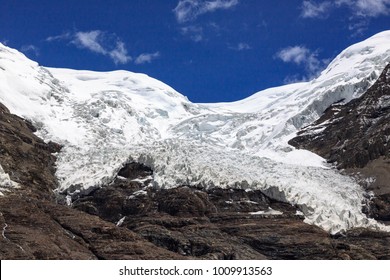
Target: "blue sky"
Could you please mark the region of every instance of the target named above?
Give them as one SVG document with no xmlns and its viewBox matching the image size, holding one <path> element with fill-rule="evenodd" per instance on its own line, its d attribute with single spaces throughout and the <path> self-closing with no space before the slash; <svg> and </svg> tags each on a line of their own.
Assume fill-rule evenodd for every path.
<svg viewBox="0 0 390 280">
<path fill-rule="evenodd" d="M 341 51 L 350 45 L 385 30 L 390 29 L 390 0 L 324 0 L 319 1 L 283 0 L 266 1 L 256 0 L 116 0 L 109 1 L 96 0 L 0 0 L 0 42 L 23 52 L 29 57 L 44 66 L 105 71 L 122 69 L 147 74 L 168 84 L 195 102 L 218 102 L 239 100 L 265 88 L 313 78 Z"/>
</svg>

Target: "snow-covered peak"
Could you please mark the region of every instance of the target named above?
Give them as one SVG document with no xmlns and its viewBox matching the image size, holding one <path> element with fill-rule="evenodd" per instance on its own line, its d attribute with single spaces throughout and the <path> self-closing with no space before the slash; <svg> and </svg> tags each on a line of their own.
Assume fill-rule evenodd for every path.
<svg viewBox="0 0 390 280">
<path fill-rule="evenodd" d="M 355 44 L 349 47 L 336 56 L 326 69 L 322 71 L 319 77 L 309 82 L 296 83 L 264 90 L 258 92 L 247 98 L 235 102 L 208 104 L 209 106 L 226 109 L 237 112 L 257 112 L 269 107 L 273 103 L 280 97 L 296 92 L 320 90 L 321 91 L 333 89 L 338 86 L 352 82 L 356 83 L 362 79 L 368 79 L 371 83 L 377 79 L 384 68 L 386 64 L 390 62 L 390 30 L 377 34 L 361 42 Z M 346 96 L 346 102 L 361 95 L 366 90 L 362 89 L 353 93 L 351 96 Z"/>
<path fill-rule="evenodd" d="M 365 74 L 369 71 L 375 71 L 376 74 L 380 74 L 383 69 L 382 65 L 388 63 L 390 59 L 389 47 L 390 37 L 390 31 L 384 31 L 373 36 L 361 42 L 355 44 L 349 47 L 340 53 L 321 74 L 319 78 L 312 82 L 315 83 L 332 79 L 338 79 L 337 82 L 342 78 L 347 81 L 354 79 L 366 78 Z"/>
<path fill-rule="evenodd" d="M 81 106 L 83 110 L 87 109 L 89 112 L 83 112 L 89 114 L 94 118 L 101 121 L 104 126 L 131 133 L 133 138 L 141 135 L 154 131 L 150 136 L 157 140 L 165 136 L 169 127 L 191 114 L 191 110 L 196 113 L 197 111 L 197 106 L 190 103 L 187 98 L 177 92 L 172 88 L 165 84 L 144 74 L 133 73 L 125 71 L 99 72 L 49 68 L 47 69 L 57 78 L 62 81 L 62 85 L 68 89 L 68 97 L 74 102 Z M 140 131 L 136 133 L 128 131 L 136 128 L 143 128 L 144 132 Z M 130 120 L 138 122 L 139 127 L 126 123 Z M 143 135 L 139 140 L 141 140 L 147 135 Z"/>
<path fill-rule="evenodd" d="M 18 113 L 26 112 L 26 114 L 33 114 L 32 110 L 37 109 L 38 108 L 31 108 L 29 100 L 31 95 L 34 98 L 42 98 L 44 94 L 42 91 L 49 91 L 50 86 L 44 83 L 48 80 L 45 76 L 47 71 L 39 67 L 37 63 L 28 59 L 21 53 L 17 51 L 0 44 L 0 80 L 1 84 L 0 91 L 0 102 L 2 102 L 12 109 L 18 109 Z"/>
<path fill-rule="evenodd" d="M 90 191 L 95 188 L 111 182 L 120 168 L 127 162 L 135 160 L 154 169 L 154 184 L 159 187 L 174 187 L 178 185 L 194 185 L 249 188 L 262 190 L 273 198 L 299 205 L 308 223 L 314 223 L 332 232 L 356 226 L 375 226 L 374 222 L 366 218 L 360 209 L 365 192 L 353 180 L 340 174 L 326 165 L 324 160 L 311 152 L 295 149 L 287 144 L 301 127 L 315 121 L 330 104 L 340 100 L 348 101 L 360 95 L 373 83 L 390 59 L 390 32 L 384 32 L 349 48 L 339 55 L 319 77 L 313 81 L 268 89 L 257 93 L 243 100 L 231 103 L 205 104 L 194 104 L 168 86 L 145 75 L 123 71 L 99 72 L 46 68 L 37 65 L 15 50 L 0 45 L 0 101 L 14 113 L 31 120 L 38 129 L 38 135 L 48 141 L 52 140 L 64 145 L 57 159 L 57 176 L 60 183 L 59 192 L 71 195 Z"/>
<path fill-rule="evenodd" d="M 281 162 L 290 163 L 296 162 L 296 151 L 290 149 L 287 143 L 295 134 L 298 130 L 319 118 L 326 108 L 336 102 L 347 102 L 362 95 L 376 80 L 384 68 L 390 61 L 390 31 L 385 31 L 352 46 L 348 48 L 335 58 L 325 70 L 315 79 L 309 82 L 297 83 L 263 90 L 245 99 L 236 102 L 226 103 L 205 104 L 206 107 L 222 115 L 231 115 L 246 118 L 248 121 L 240 122 L 235 121 L 233 126 L 229 125 L 228 134 L 222 138 L 228 139 L 231 146 L 248 150 L 257 155 L 262 155 Z M 310 160 L 298 161 L 304 165 L 317 165 L 321 163 L 314 157 L 309 155 Z"/>
<path fill-rule="evenodd" d="M 182 95 L 178 93 L 171 87 L 155 79 L 143 74 L 120 70 L 107 72 L 97 72 L 93 71 L 51 68 L 46 68 L 49 70 L 57 77 L 66 82 L 67 86 L 79 91 L 75 94 L 77 98 L 86 100 L 91 98 L 91 94 L 100 91 L 102 86 L 104 90 L 112 90 L 123 89 L 125 88 L 130 91 L 134 91 L 134 95 L 140 95 L 144 98 L 147 97 L 150 101 L 151 104 L 160 104 L 169 106 L 178 105 L 178 101 L 184 102 L 188 103 L 188 99 Z"/>
</svg>

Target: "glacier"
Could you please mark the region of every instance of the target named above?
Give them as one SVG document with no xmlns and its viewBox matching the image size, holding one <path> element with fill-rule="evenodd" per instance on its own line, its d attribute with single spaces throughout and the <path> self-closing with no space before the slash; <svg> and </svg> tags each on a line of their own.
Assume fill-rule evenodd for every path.
<svg viewBox="0 0 390 280">
<path fill-rule="evenodd" d="M 22 53 L 0 44 L 0 101 L 13 113 L 31 121 L 37 129 L 37 135 L 47 141 L 54 141 L 64 146 L 57 156 L 57 177 L 60 185 L 56 192 L 69 196 L 90 192 L 94 189 L 111 183 L 120 169 L 128 162 L 135 161 L 145 164 L 154 170 L 153 179 L 154 188 L 170 188 L 182 185 L 194 185 L 206 187 L 237 187 L 247 189 L 259 189 L 272 198 L 297 205 L 305 216 L 305 222 L 317 225 L 333 234 L 354 227 L 369 227 L 385 230 L 389 229 L 364 215 L 361 208 L 367 194 L 353 178 L 344 175 L 326 163 L 324 159 L 308 151 L 295 149 L 287 143 L 300 129 L 316 120 L 328 106 L 336 102 L 347 102 L 362 95 L 376 80 L 384 68 L 390 61 L 390 31 L 384 31 L 350 47 L 340 53 L 318 77 L 312 81 L 293 84 L 263 90 L 243 100 L 227 103 L 201 104 L 193 103 L 169 86 L 146 75 L 124 71 L 98 72 L 43 67 L 25 57 Z"/>
</svg>

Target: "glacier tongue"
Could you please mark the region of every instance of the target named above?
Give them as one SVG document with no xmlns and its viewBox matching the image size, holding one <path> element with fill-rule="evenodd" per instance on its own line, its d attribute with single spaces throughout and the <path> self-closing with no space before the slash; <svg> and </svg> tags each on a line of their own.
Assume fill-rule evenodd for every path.
<svg viewBox="0 0 390 280">
<path fill-rule="evenodd" d="M 103 73 L 41 67 L 16 51 L 0 45 L 0 101 L 14 113 L 31 120 L 36 126 L 40 137 L 65 145 L 57 159 L 57 176 L 60 183 L 59 192 L 70 194 L 89 191 L 104 184 L 110 183 L 120 168 L 128 161 L 135 160 L 150 166 L 154 171 L 154 183 L 159 187 L 174 187 L 178 185 L 192 185 L 251 188 L 261 189 L 271 197 L 298 205 L 305 214 L 307 222 L 318 225 L 331 233 L 357 226 L 384 227 L 367 218 L 361 211 L 364 191 L 356 182 L 326 165 L 322 158 L 307 151 L 297 150 L 287 144 L 299 129 L 317 119 L 328 106 L 337 101 L 347 102 L 365 92 L 374 82 L 390 59 L 390 30 L 378 34 L 345 50 L 313 81 L 264 90 L 240 101 L 229 103 L 205 104 L 194 104 L 168 86 L 145 75 L 121 71 Z"/>
<path fill-rule="evenodd" d="M 317 167 L 307 167 L 279 162 L 237 150 L 200 143 L 178 140 L 169 139 L 146 146 L 138 146 L 133 148 L 131 159 L 149 166 L 154 170 L 154 181 L 157 186 L 166 187 L 181 185 L 194 185 L 206 187 L 218 186 L 227 188 L 231 187 L 249 189 L 259 189 L 271 197 L 277 200 L 291 203 L 298 206 L 305 215 L 305 222 L 317 225 L 333 233 L 353 227 L 369 227 L 385 229 L 386 228 L 367 218 L 361 211 L 364 199 L 364 190 L 351 178 L 341 175 L 336 170 Z"/>
</svg>

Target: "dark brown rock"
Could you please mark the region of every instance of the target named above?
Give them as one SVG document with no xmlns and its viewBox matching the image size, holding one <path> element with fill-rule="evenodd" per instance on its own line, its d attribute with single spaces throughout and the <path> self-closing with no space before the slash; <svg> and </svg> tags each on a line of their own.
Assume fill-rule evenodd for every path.
<svg viewBox="0 0 390 280">
<path fill-rule="evenodd" d="M 0 162 L 5 172 L 8 173 L 13 181 L 20 183 L 28 182 L 30 187 L 25 190 L 31 196 L 37 196 L 54 197 L 52 191 L 56 186 L 57 182 L 54 173 L 55 156 L 48 152 L 50 149 L 48 145 L 32 133 L 33 129 L 31 123 L 27 122 L 20 118 L 10 113 L 7 108 L 0 104 Z"/>
<path fill-rule="evenodd" d="M 119 176 L 132 180 L 132 179 L 136 179 L 140 177 L 145 177 L 149 176 L 153 174 L 153 171 L 148 167 L 142 164 L 134 162 L 129 162 L 131 163 L 127 163 L 118 173 L 118 177 Z"/>
<path fill-rule="evenodd" d="M 187 187 L 175 188 L 177 189 L 162 190 L 157 192 L 156 200 L 158 204 L 158 211 L 167 213 L 173 216 L 203 216 L 212 212 L 216 212 L 216 208 L 209 200 L 208 196 L 205 192 L 195 189 Z"/>
</svg>

